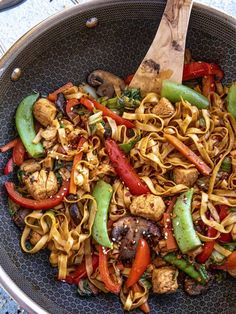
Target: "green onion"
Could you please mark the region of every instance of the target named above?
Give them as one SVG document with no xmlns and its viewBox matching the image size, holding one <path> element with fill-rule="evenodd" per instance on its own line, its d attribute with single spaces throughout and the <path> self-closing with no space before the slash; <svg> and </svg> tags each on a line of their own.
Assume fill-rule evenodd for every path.
<svg viewBox="0 0 236 314">
<path fill-rule="evenodd" d="M 221 171 L 223 171 L 229 173 L 231 173 L 232 167 L 232 162 L 230 157 L 226 156 L 223 160 L 221 165 L 221 169 L 220 167 Z"/>
</svg>

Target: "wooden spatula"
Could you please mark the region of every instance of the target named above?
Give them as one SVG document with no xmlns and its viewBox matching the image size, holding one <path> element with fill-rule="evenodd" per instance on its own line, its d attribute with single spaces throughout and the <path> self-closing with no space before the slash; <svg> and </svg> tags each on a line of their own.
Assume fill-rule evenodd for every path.
<svg viewBox="0 0 236 314">
<path fill-rule="evenodd" d="M 140 65 L 129 86 L 140 88 L 142 92 L 159 92 L 161 87 L 161 83 L 163 79 L 168 79 L 180 83 L 182 82 L 182 77 L 184 61 L 185 43 L 188 26 L 192 5 L 192 0 L 168 0 L 158 29 L 154 39 L 145 57 Z"/>
</svg>

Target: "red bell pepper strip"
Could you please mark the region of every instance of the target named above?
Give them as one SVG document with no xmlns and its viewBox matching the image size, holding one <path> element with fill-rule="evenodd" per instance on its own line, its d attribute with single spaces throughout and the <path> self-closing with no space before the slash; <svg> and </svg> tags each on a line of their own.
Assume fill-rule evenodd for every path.
<svg viewBox="0 0 236 314">
<path fill-rule="evenodd" d="M 17 138 L 13 140 L 1 147 L 0 148 L 0 152 L 2 152 L 2 153 L 7 151 L 11 149 L 15 146 L 18 141 L 18 138 Z"/>
<path fill-rule="evenodd" d="M 124 78 L 124 81 L 126 85 L 129 85 L 132 80 L 134 76 L 134 74 L 132 74 L 128 75 L 128 76 Z"/>
<path fill-rule="evenodd" d="M 126 284 L 127 288 L 129 288 L 138 282 L 138 281 L 147 268 L 151 261 L 151 255 L 149 246 L 146 240 L 144 239 L 139 239 L 139 240 L 134 261 L 127 280 Z"/>
<path fill-rule="evenodd" d="M 112 118 L 117 124 L 118 125 L 124 125 L 128 128 L 134 128 L 135 126 L 133 123 L 128 120 L 123 118 L 115 113 L 114 112 L 103 105 L 94 100 L 89 99 L 83 96 L 80 100 L 80 103 L 84 106 L 90 111 L 92 111 L 95 109 L 102 111 L 102 112 L 104 116 Z"/>
<path fill-rule="evenodd" d="M 229 207 L 226 205 L 220 205 L 219 208 L 219 215 L 220 221 L 221 221 L 228 216 L 229 212 Z M 221 233 L 221 234 L 217 240 L 224 243 L 227 243 L 232 241 L 232 238 L 231 233 Z"/>
<path fill-rule="evenodd" d="M 13 172 L 14 165 L 13 160 L 13 158 L 10 158 L 7 163 L 5 167 L 4 168 L 4 175 L 8 175 L 9 174 L 12 172 Z"/>
<path fill-rule="evenodd" d="M 87 277 L 87 272 L 85 262 L 82 262 L 77 268 L 76 270 L 69 275 L 67 275 L 65 279 L 62 281 L 64 281 L 70 284 L 78 284 L 80 280 Z M 97 255 L 93 255 L 92 258 L 92 265 L 94 272 L 98 266 L 99 262 L 99 259 Z"/>
<path fill-rule="evenodd" d="M 206 262 L 207 260 L 211 255 L 214 249 L 214 246 L 216 241 L 214 240 L 207 242 L 204 243 L 203 250 L 198 256 L 197 254 L 197 262 L 201 263 L 201 264 Z M 207 232 L 207 236 L 210 237 L 215 237 L 217 233 L 217 230 L 211 227 L 209 227 Z"/>
<path fill-rule="evenodd" d="M 146 314 L 150 313 L 150 308 L 148 303 L 147 301 L 145 302 L 139 306 L 139 308 L 142 312 Z M 142 290 L 138 283 L 135 283 L 132 287 L 132 289 L 134 293 L 137 292 L 142 292 Z"/>
<path fill-rule="evenodd" d="M 26 151 L 24 146 L 21 140 L 19 139 L 18 139 L 16 144 L 13 148 L 13 161 L 17 166 L 21 166 L 23 164 L 25 157 Z"/>
<path fill-rule="evenodd" d="M 209 76 L 204 76 L 202 80 L 202 91 L 203 95 L 207 97 L 210 93 L 215 91 L 215 85 L 214 76 L 212 75 L 207 75 Z"/>
<path fill-rule="evenodd" d="M 36 210 L 43 210 L 50 209 L 60 204 L 68 194 L 69 192 L 69 182 L 70 181 L 67 180 L 63 181 L 62 185 L 58 193 L 47 199 L 39 200 L 30 199 L 25 197 L 20 194 L 15 190 L 15 186 L 13 182 L 7 182 L 5 183 L 5 187 L 8 193 L 9 198 L 14 202 L 25 208 Z"/>
<path fill-rule="evenodd" d="M 224 73 L 218 65 L 213 63 L 199 62 L 193 62 L 184 65 L 183 76 L 183 81 L 186 81 L 202 77 L 210 75 L 214 75 L 218 81 L 221 81 L 223 79 L 224 75 Z"/>
<path fill-rule="evenodd" d="M 121 150 L 115 141 L 111 139 L 107 139 L 105 142 L 105 148 L 108 155 L 117 174 L 120 178 L 125 184 L 133 195 L 141 195 L 150 192 L 148 188 L 145 184 L 139 177 L 129 162 L 126 156 L 122 150 L 121 152 Z"/>
<path fill-rule="evenodd" d="M 218 269 L 226 271 L 236 269 L 236 251 L 232 252 L 225 260 L 225 261 L 223 265 L 214 265 L 213 267 L 214 269 Z"/>
<path fill-rule="evenodd" d="M 81 152 L 76 155 L 75 156 L 73 160 L 73 164 L 72 166 L 70 180 L 69 193 L 72 194 L 76 194 L 77 187 L 74 181 L 74 176 L 76 169 L 77 165 L 80 161 L 82 159 L 83 153 L 84 152 Z M 82 136 L 78 144 L 77 149 L 80 150 L 85 142 L 86 142 L 86 139 L 83 137 Z"/>
<path fill-rule="evenodd" d="M 48 97 L 47 97 L 50 101 L 55 102 L 57 98 L 57 95 L 60 93 L 64 92 L 65 90 L 70 88 L 73 87 L 73 83 L 71 82 L 69 82 L 67 83 L 56 90 L 53 93 L 49 93 Z"/>
<path fill-rule="evenodd" d="M 79 100 L 75 98 L 74 98 L 67 100 L 66 108 L 66 112 L 69 118 L 72 119 L 77 115 L 74 113 L 73 112 L 73 107 L 79 104 Z"/>
<path fill-rule="evenodd" d="M 176 137 L 172 135 L 168 134 L 164 134 L 164 136 L 168 142 L 170 142 L 181 154 L 193 164 L 194 164 L 201 174 L 208 176 L 211 172 L 211 170 L 209 166 L 198 156 L 187 146 L 183 143 Z"/>
<path fill-rule="evenodd" d="M 178 247 L 175 238 L 173 234 L 172 227 L 171 217 L 174 205 L 177 198 L 175 195 L 170 202 L 166 211 L 163 215 L 163 219 L 164 229 L 163 227 L 164 235 L 166 242 L 167 250 L 170 251 L 178 249 Z"/>
<path fill-rule="evenodd" d="M 99 269 L 101 278 L 105 285 L 107 289 L 111 292 L 116 294 L 120 292 L 121 286 L 119 283 L 115 283 L 110 276 L 109 271 L 107 255 L 104 251 L 104 249 L 100 244 L 99 247 Z"/>
</svg>

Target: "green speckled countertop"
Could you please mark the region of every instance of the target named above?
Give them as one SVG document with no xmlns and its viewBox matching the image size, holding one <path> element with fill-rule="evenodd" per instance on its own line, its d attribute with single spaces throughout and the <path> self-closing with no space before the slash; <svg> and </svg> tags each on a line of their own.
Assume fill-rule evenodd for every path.
<svg viewBox="0 0 236 314">
<path fill-rule="evenodd" d="M 74 5 L 76 5 L 76 2 L 83 3 L 90 0 L 81 0 L 77 1 L 73 0 L 26 0 L 19 5 L 8 10 L 0 12 L 0 46 L 5 50 L 9 48 L 20 37 L 32 27 L 44 19 L 51 15 Z M 19 308 L 18 304 L 0 287 L 0 314 L 27 314 L 24 310 Z M 198 2 L 210 5 L 236 17 L 236 0 L 198 0 Z M 0 50 L 0 58 L 1 56 L 1 48 Z"/>
</svg>

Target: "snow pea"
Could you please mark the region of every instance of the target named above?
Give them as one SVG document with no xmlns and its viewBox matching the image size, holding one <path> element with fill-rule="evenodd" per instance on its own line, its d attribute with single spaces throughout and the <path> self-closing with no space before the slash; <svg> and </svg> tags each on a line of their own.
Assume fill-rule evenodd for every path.
<svg viewBox="0 0 236 314">
<path fill-rule="evenodd" d="M 195 231 L 192 219 L 191 212 L 191 204 L 193 193 L 193 189 L 189 189 L 189 190 L 183 193 L 177 198 L 173 211 L 173 215 L 172 222 L 174 233 L 178 246 L 180 250 L 184 254 L 201 246 L 201 242 Z"/>
<path fill-rule="evenodd" d="M 92 235 L 95 240 L 102 246 L 112 248 L 112 243 L 110 240 L 108 235 L 107 224 L 108 211 L 110 202 L 112 196 L 113 190 L 111 185 L 102 180 L 99 180 L 96 184 L 92 194 L 95 199 L 97 203 L 97 210 L 92 230 Z"/>
<path fill-rule="evenodd" d="M 23 99 L 17 108 L 15 119 L 16 125 L 17 130 L 26 150 L 29 154 L 31 156 L 34 158 L 38 158 L 43 156 L 44 155 L 44 151 L 43 147 L 41 143 L 35 144 L 34 145 L 33 141 L 36 135 L 34 127 L 33 112 L 33 106 L 39 96 L 39 94 L 32 94 L 34 95 L 30 95 Z"/>
<path fill-rule="evenodd" d="M 227 111 L 231 113 L 234 117 L 235 119 L 236 117 L 236 83 L 235 83 L 233 84 L 232 84 L 229 90 L 228 94 L 226 98 Z"/>
<path fill-rule="evenodd" d="M 183 258 L 179 258 L 175 253 L 171 252 L 164 256 L 163 259 L 167 262 L 173 265 L 179 269 L 184 272 L 193 279 L 200 284 L 205 285 L 207 282 L 209 278 L 204 266 L 196 264 L 195 265 L 190 263 L 187 259 Z"/>
<path fill-rule="evenodd" d="M 197 108 L 201 109 L 205 109 L 209 107 L 209 102 L 207 98 L 194 90 L 186 86 L 168 80 L 164 80 L 162 83 L 161 93 L 161 97 L 164 97 L 168 99 L 172 102 L 175 103 L 179 101 L 181 101 L 181 99 L 186 100 L 191 104 L 196 106 Z"/>
</svg>

